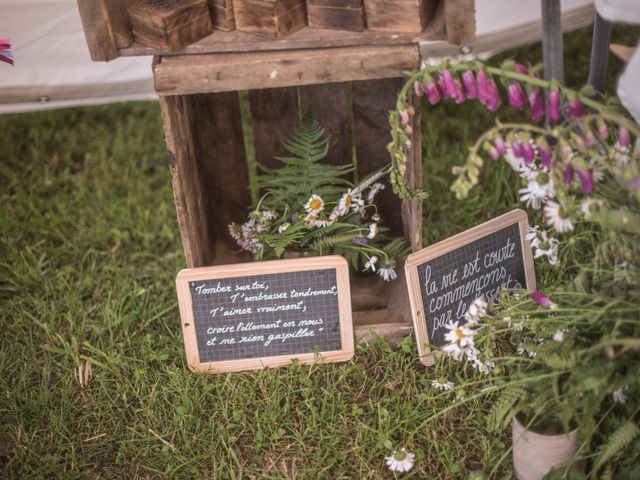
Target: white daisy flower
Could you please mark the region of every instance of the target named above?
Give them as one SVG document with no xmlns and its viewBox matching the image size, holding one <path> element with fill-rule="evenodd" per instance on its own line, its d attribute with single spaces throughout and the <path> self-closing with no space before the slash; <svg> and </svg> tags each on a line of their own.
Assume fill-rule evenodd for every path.
<svg viewBox="0 0 640 480">
<path fill-rule="evenodd" d="M 574 227 L 573 222 L 569 216 L 567 215 L 559 204 L 553 201 L 548 201 L 544 208 L 544 212 L 545 220 L 556 229 L 557 233 L 563 233 L 571 231 Z"/>
<path fill-rule="evenodd" d="M 580 209 L 585 219 L 590 219 L 592 216 L 592 214 L 602 207 L 603 203 L 601 201 L 593 199 L 585 199 L 581 202 Z"/>
<path fill-rule="evenodd" d="M 286 222 L 282 224 L 278 227 L 278 233 L 282 233 L 287 230 L 287 229 L 290 225 L 290 223 Z"/>
<path fill-rule="evenodd" d="M 373 223 L 369 225 L 369 233 L 367 236 L 368 239 L 373 239 L 377 236 L 379 229 L 377 223 Z"/>
<path fill-rule="evenodd" d="M 477 332 L 464 326 L 459 326 L 459 322 L 450 322 L 444 326 L 449 331 L 445 334 L 445 338 L 449 343 L 442 348 L 446 353 L 457 361 L 460 361 L 464 354 L 474 356 L 474 337 Z"/>
<path fill-rule="evenodd" d="M 337 211 L 340 215 L 344 215 L 348 213 L 352 206 L 353 202 L 361 195 L 353 192 L 350 188 L 341 198 L 337 207 Z"/>
<path fill-rule="evenodd" d="M 434 379 L 431 383 L 433 387 L 442 391 L 447 391 L 452 389 L 455 385 L 453 382 L 445 380 L 441 383 L 438 379 Z"/>
<path fill-rule="evenodd" d="M 367 203 L 371 204 L 379 191 L 384 189 L 385 188 L 384 184 L 377 182 L 379 183 L 374 183 L 370 188 L 368 192 L 366 197 Z"/>
<path fill-rule="evenodd" d="M 392 266 L 387 266 L 389 267 L 380 267 L 378 271 L 378 275 L 382 277 L 384 281 L 389 281 L 394 280 L 397 278 L 397 274 Z"/>
<path fill-rule="evenodd" d="M 558 262 L 558 250 L 559 240 L 554 238 L 549 237 L 546 231 L 538 231 L 538 237 L 531 244 L 535 243 L 534 252 L 534 258 L 539 258 L 543 256 L 547 257 L 550 264 L 555 266 Z"/>
<path fill-rule="evenodd" d="M 539 226 L 532 226 L 534 227 L 528 226 L 525 233 L 525 238 L 529 241 L 532 248 L 534 248 L 537 246 L 539 233 L 540 231 L 538 227 Z"/>
<path fill-rule="evenodd" d="M 554 333 L 553 338 L 553 340 L 559 343 L 563 342 L 564 340 L 564 331 L 562 330 L 558 330 Z"/>
<path fill-rule="evenodd" d="M 361 198 L 357 197 L 359 198 L 355 198 L 352 204 L 352 208 L 353 212 L 358 213 L 359 213 L 364 216 L 365 210 L 365 201 Z"/>
<path fill-rule="evenodd" d="M 523 188 L 519 190 L 520 200 L 528 206 L 537 210 L 541 207 L 543 202 L 547 199 L 555 195 L 554 183 L 546 172 L 536 172 L 532 171 L 527 176 L 529 181 L 527 187 Z"/>
<path fill-rule="evenodd" d="M 625 385 L 614 391 L 612 395 L 615 402 L 621 404 L 625 404 L 627 400 L 627 395 L 623 392 L 627 391 L 629 386 Z"/>
<path fill-rule="evenodd" d="M 479 297 L 472 302 L 464 317 L 469 324 L 477 324 L 480 320 L 486 313 L 487 307 L 487 302 L 483 298 Z"/>
<path fill-rule="evenodd" d="M 324 202 L 320 196 L 313 194 L 306 203 L 304 207 L 307 212 L 316 214 L 320 212 L 324 209 Z"/>
<path fill-rule="evenodd" d="M 328 226 L 332 224 L 333 222 L 329 220 L 323 219 L 318 218 L 316 213 L 313 212 L 308 214 L 305 218 L 305 222 L 311 227 L 320 228 Z"/>
<path fill-rule="evenodd" d="M 385 457 L 385 461 L 389 469 L 390 470 L 396 472 L 406 472 L 410 470 L 413 466 L 415 461 L 415 453 L 407 452 L 405 448 L 403 448 L 398 452 L 394 451 L 391 456 Z"/>
<path fill-rule="evenodd" d="M 363 271 L 371 270 L 371 271 L 375 272 L 376 268 L 375 266 L 378 261 L 378 257 L 376 256 L 371 256 L 364 266 L 364 270 Z"/>
</svg>

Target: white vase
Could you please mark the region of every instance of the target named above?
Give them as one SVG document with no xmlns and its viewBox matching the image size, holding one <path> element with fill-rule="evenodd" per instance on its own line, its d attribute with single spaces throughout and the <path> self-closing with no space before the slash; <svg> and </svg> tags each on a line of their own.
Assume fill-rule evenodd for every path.
<svg viewBox="0 0 640 480">
<path fill-rule="evenodd" d="M 513 463 L 516 476 L 520 480 L 540 480 L 554 468 L 568 465 L 575 456 L 579 445 L 579 434 L 577 429 L 567 434 L 542 434 L 529 430 L 514 416 L 512 423 Z"/>
</svg>

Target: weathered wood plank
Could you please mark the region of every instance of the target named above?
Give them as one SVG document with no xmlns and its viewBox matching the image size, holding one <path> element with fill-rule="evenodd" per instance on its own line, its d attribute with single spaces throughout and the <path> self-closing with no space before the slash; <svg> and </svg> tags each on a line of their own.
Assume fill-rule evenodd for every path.
<svg viewBox="0 0 640 480">
<path fill-rule="evenodd" d="M 404 71 L 419 67 L 420 60 L 417 44 L 393 47 L 356 47 L 333 49 L 321 49 L 283 52 L 273 52 L 225 54 L 166 56 L 154 68 L 156 91 L 161 95 L 186 94 L 200 92 L 216 92 L 279 87 L 360 80 L 375 78 L 389 78 L 401 76 Z"/>
<path fill-rule="evenodd" d="M 333 83 L 305 86 L 299 87 L 301 117 L 310 115 L 321 124 L 334 142 L 324 162 L 335 165 L 352 164 L 353 150 L 353 139 L 351 125 L 351 110 L 350 83 L 344 82 L 342 83 Z"/>
<path fill-rule="evenodd" d="M 443 0 L 445 3 L 445 12 L 447 39 L 449 43 L 457 45 L 470 44 L 475 41 L 475 0 Z"/>
<path fill-rule="evenodd" d="M 293 87 L 253 90 L 249 91 L 250 106 L 252 117 L 252 126 L 256 158 L 257 162 L 268 167 L 280 166 L 274 159 L 275 156 L 280 156 L 286 153 L 281 143 L 283 137 L 292 133 L 299 120 L 297 88 Z"/>
<path fill-rule="evenodd" d="M 408 185 L 413 189 L 417 189 L 422 187 L 422 158 L 421 135 L 422 130 L 421 125 L 421 99 L 413 96 L 413 105 L 415 113 L 412 119 L 412 127 L 413 131 L 411 140 L 412 146 L 407 156 L 407 164 L 406 177 Z M 412 251 L 415 252 L 422 248 L 422 229 L 423 225 L 422 202 L 414 200 L 402 200 L 402 214 L 403 230 L 405 235 L 409 242 Z"/>
<path fill-rule="evenodd" d="M 423 31 L 426 26 L 434 16 L 437 5 L 437 0 L 365 0 L 366 23 L 369 30 L 373 30 L 407 32 L 413 32 L 418 33 Z"/>
<path fill-rule="evenodd" d="M 391 141 L 388 117 L 388 112 L 395 107 L 397 93 L 403 85 L 403 78 L 388 79 L 353 82 L 352 91 L 355 138 L 355 149 L 357 161 L 357 171 L 359 178 L 363 178 L 367 175 L 390 164 L 389 155 L 386 149 L 387 144 Z M 403 234 L 403 230 L 401 214 L 401 202 L 393 192 L 388 180 L 384 180 L 385 189 L 379 193 L 376 199 L 383 225 L 390 228 L 389 234 L 393 236 L 399 236 Z"/>
<path fill-rule="evenodd" d="M 92 60 L 97 61 L 109 61 L 119 56 L 118 45 L 115 35 L 110 22 L 109 15 L 106 5 L 106 0 L 78 0 L 78 5 L 86 40 Z"/>
<path fill-rule="evenodd" d="M 215 29 L 226 31 L 230 31 L 235 29 L 235 23 L 232 0 L 208 0 L 209 6 L 210 7 L 213 24 Z"/>
<path fill-rule="evenodd" d="M 313 28 L 321 28 L 328 29 L 347 30 L 360 32 L 364 31 L 366 27 L 364 11 L 364 6 L 362 0 L 307 0 L 308 20 L 309 26 Z"/>
</svg>

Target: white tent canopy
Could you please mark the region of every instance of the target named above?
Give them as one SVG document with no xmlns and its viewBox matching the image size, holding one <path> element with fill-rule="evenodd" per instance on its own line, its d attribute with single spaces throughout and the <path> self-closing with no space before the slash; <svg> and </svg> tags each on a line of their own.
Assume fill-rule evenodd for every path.
<svg viewBox="0 0 640 480">
<path fill-rule="evenodd" d="M 151 57 L 121 58 L 107 63 L 91 61 L 86 44 L 75 0 L 0 0 L 0 37 L 12 39 L 15 67 L 0 63 L 0 113 L 64 107 L 136 99 L 155 99 L 151 74 Z M 476 53 L 500 50 L 541 39 L 540 0 L 476 0 L 478 40 L 474 47 Z M 563 28 L 571 29 L 593 22 L 594 10 L 591 0 L 562 0 Z M 450 45 L 440 42 L 425 42 L 422 46 L 423 54 L 439 56 L 455 52 Z"/>
</svg>

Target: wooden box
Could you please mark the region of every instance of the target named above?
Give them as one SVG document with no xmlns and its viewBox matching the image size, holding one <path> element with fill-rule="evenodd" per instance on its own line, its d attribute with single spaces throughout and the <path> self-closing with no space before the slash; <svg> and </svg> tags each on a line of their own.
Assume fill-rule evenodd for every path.
<svg viewBox="0 0 640 480">
<path fill-rule="evenodd" d="M 156 48 L 162 51 L 173 51 L 178 50 L 207 36 L 212 32 L 211 18 L 208 5 L 206 0 L 146 0 L 129 7 L 129 13 L 133 35 L 136 42 Z"/>
<path fill-rule="evenodd" d="M 369 30 L 382 31 L 412 32 L 417 33 L 422 32 L 433 17 L 438 4 L 437 0 L 365 0 L 365 9 L 367 26 Z"/>
<path fill-rule="evenodd" d="M 303 28 L 306 24 L 306 4 L 304 0 L 233 0 L 236 28 L 241 31 L 269 38 L 283 38 Z"/>
<path fill-rule="evenodd" d="M 235 23 L 232 0 L 208 0 L 210 10 L 214 28 L 219 30 L 230 31 L 235 29 Z"/>
<path fill-rule="evenodd" d="M 345 30 L 362 32 L 366 29 L 363 0 L 307 0 L 308 21 L 309 27 L 315 28 L 328 29 Z"/>
</svg>

